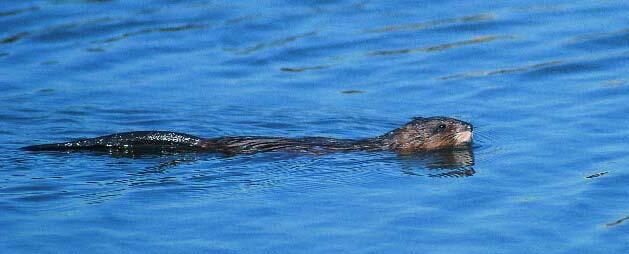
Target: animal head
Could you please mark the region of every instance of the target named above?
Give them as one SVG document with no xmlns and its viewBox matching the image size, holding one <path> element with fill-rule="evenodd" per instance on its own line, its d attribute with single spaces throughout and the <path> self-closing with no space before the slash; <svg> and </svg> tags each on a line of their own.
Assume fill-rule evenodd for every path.
<svg viewBox="0 0 629 254">
<path fill-rule="evenodd" d="M 473 128 L 471 124 L 453 118 L 443 117 L 432 117 L 426 118 L 416 117 L 410 122 L 399 128 L 385 135 L 391 148 L 396 151 L 403 153 L 409 153 L 417 151 L 424 151 L 453 148 L 467 145 L 472 142 Z"/>
</svg>

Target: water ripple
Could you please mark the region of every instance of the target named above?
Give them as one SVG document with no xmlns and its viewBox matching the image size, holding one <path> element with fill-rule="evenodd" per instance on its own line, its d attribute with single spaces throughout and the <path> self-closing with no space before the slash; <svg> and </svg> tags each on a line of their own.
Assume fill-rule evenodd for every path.
<svg viewBox="0 0 629 254">
<path fill-rule="evenodd" d="M 14 16 L 19 15 L 30 12 L 36 11 L 40 9 L 40 8 L 36 6 L 32 6 L 30 7 L 23 8 L 19 9 L 9 10 L 0 11 L 0 17 Z"/>
<path fill-rule="evenodd" d="M 73 252 L 148 253 L 280 253 L 301 252 L 330 253 L 493 253 L 501 251 L 559 253 L 626 253 L 629 127 L 626 67 L 628 56 L 628 4 L 621 1 L 556 2 L 540 1 L 434 1 L 429 4 L 411 4 L 401 1 L 288 1 L 283 3 L 218 1 L 121 1 L 57 0 L 49 1 L 5 1 L 0 4 L 0 63 L 0 234 L 0 250 L 12 253 Z M 125 131 L 158 129 L 184 132 L 207 137 L 234 135 L 327 136 L 342 138 L 372 137 L 401 126 L 410 116 L 452 115 L 473 122 L 475 129 L 474 145 L 470 151 L 401 155 L 389 152 L 360 152 L 313 155 L 276 153 L 234 156 L 216 154 L 30 153 L 19 150 L 21 146 Z"/>
<path fill-rule="evenodd" d="M 499 70 L 478 71 L 455 74 L 439 77 L 440 80 L 461 79 L 475 78 L 498 75 L 504 75 L 520 73 L 528 73 L 527 75 L 532 76 L 547 72 L 565 73 L 571 71 L 581 71 L 585 68 L 602 68 L 602 65 L 594 64 L 597 62 L 603 62 L 607 65 L 614 61 L 620 61 L 629 54 L 626 52 L 617 52 L 603 55 L 599 54 L 590 56 L 584 56 L 576 58 L 569 58 L 549 61 L 518 67 L 497 69 Z M 609 83 L 612 86 L 623 83 L 616 81 Z"/>
<path fill-rule="evenodd" d="M 466 73 L 454 74 L 446 76 L 440 77 L 437 79 L 444 80 L 463 78 L 474 78 L 488 76 L 509 74 L 521 72 L 525 72 L 550 66 L 562 64 L 563 61 L 556 60 L 558 61 L 551 61 L 540 63 L 533 64 L 525 66 L 519 67 L 499 69 L 500 70 L 482 71 L 472 72 Z"/>
<path fill-rule="evenodd" d="M 418 23 L 402 25 L 395 25 L 372 29 L 365 30 L 365 32 L 374 33 L 394 32 L 401 31 L 429 29 L 434 27 L 446 25 L 465 23 L 474 23 L 493 20 L 495 19 L 494 15 L 490 14 L 476 14 L 478 15 L 473 15 L 456 18 L 441 19 L 422 23 Z"/>
<path fill-rule="evenodd" d="M 435 52 L 464 46 L 490 42 L 498 40 L 512 39 L 512 36 L 482 36 L 466 40 L 459 41 L 450 43 L 446 43 L 432 46 L 418 48 L 414 48 L 391 50 L 384 50 L 374 51 L 367 54 L 367 55 L 372 56 L 382 56 L 402 54 L 408 54 L 420 52 Z"/>
<path fill-rule="evenodd" d="M 629 44 L 629 29 L 626 28 L 618 30 L 609 32 L 603 32 L 593 33 L 582 35 L 577 36 L 571 39 L 565 43 L 567 47 L 581 48 L 591 50 L 608 50 L 616 48 L 626 48 Z"/>
<path fill-rule="evenodd" d="M 4 38 L 0 38 L 0 44 L 8 44 L 17 42 L 25 37 L 29 35 L 29 33 L 25 32 L 21 32 Z"/>
<path fill-rule="evenodd" d="M 316 36 L 318 32 L 312 31 L 295 35 L 267 42 L 262 42 L 252 46 L 241 48 L 226 48 L 225 51 L 233 53 L 239 55 L 245 55 L 253 53 L 259 51 L 271 48 L 281 47 L 289 43 L 305 38 Z"/>
<path fill-rule="evenodd" d="M 319 70 L 328 68 L 332 66 L 333 65 L 319 65 L 315 66 L 299 67 L 284 67 L 280 68 L 281 71 L 290 72 L 301 72 L 315 70 Z"/>
<path fill-rule="evenodd" d="M 120 35 L 101 40 L 92 42 L 95 43 L 110 43 L 137 36 L 149 34 L 154 33 L 168 33 L 185 31 L 194 30 L 204 29 L 208 27 L 207 25 L 199 24 L 185 24 L 183 25 L 177 25 L 166 27 L 151 28 L 147 29 L 143 29 L 136 31 L 124 33 Z"/>
</svg>

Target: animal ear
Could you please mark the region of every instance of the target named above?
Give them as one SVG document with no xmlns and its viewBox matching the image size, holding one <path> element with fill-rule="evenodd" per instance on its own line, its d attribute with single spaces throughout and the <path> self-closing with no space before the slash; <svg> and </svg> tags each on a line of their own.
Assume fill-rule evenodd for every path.
<svg viewBox="0 0 629 254">
<path fill-rule="evenodd" d="M 423 120 L 426 118 L 422 117 L 413 117 L 412 120 Z"/>
</svg>

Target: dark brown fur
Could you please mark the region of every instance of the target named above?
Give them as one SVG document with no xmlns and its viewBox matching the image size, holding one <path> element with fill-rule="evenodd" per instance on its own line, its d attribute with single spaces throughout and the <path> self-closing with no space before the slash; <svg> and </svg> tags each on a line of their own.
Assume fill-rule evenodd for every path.
<svg viewBox="0 0 629 254">
<path fill-rule="evenodd" d="M 46 151 L 93 150 L 120 151 L 179 152 L 191 151 L 200 152 L 218 152 L 226 154 L 243 154 L 273 151 L 281 151 L 315 153 L 323 153 L 339 151 L 380 151 L 389 150 L 404 154 L 416 152 L 445 149 L 468 145 L 471 141 L 472 126 L 468 123 L 456 119 L 444 117 L 431 117 L 429 118 L 415 118 L 410 122 L 399 128 L 377 137 L 364 139 L 340 139 L 320 137 L 288 138 L 275 137 L 247 136 L 211 138 L 201 138 L 187 134 L 159 131 L 146 131 L 122 133 L 62 143 L 38 145 L 25 147 L 23 149 L 33 151 Z"/>
</svg>

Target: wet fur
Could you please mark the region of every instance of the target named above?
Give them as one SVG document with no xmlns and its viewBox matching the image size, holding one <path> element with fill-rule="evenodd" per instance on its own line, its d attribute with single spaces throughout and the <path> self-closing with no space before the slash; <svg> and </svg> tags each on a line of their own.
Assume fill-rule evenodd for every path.
<svg viewBox="0 0 629 254">
<path fill-rule="evenodd" d="M 339 151 L 368 151 L 389 150 L 404 154 L 416 152 L 451 148 L 466 145 L 471 141 L 472 126 L 468 123 L 456 119 L 444 117 L 432 117 L 430 118 L 415 118 L 410 122 L 399 128 L 378 137 L 363 139 L 340 139 L 321 137 L 287 138 L 278 137 L 246 136 L 211 138 L 202 138 L 182 133 L 162 131 L 143 131 L 122 133 L 62 143 L 27 146 L 22 149 L 32 151 L 66 151 L 79 150 L 130 151 L 181 152 L 191 151 L 202 152 L 217 152 L 229 155 L 276 151 L 282 151 L 312 153 L 316 154 Z M 462 140 L 465 136 L 470 138 Z"/>
</svg>

